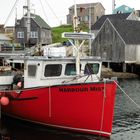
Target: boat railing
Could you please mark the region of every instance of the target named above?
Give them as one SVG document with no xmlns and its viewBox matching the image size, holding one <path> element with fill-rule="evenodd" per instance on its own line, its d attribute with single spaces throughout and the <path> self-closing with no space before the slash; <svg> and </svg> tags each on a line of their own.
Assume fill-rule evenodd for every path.
<svg viewBox="0 0 140 140">
<path fill-rule="evenodd" d="M 13 72 L 11 71 L 0 71 L 0 76 L 12 76 L 13 74 Z"/>
</svg>

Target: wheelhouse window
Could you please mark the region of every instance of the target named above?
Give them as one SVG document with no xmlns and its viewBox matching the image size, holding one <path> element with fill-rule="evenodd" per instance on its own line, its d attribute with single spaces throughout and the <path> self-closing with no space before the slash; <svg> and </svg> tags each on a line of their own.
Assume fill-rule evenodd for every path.
<svg viewBox="0 0 140 140">
<path fill-rule="evenodd" d="M 45 67 L 44 76 L 46 77 L 59 76 L 61 75 L 62 67 L 62 65 L 60 64 L 49 64 L 51 65 L 46 65 Z"/>
<path fill-rule="evenodd" d="M 65 75 L 69 76 L 74 75 L 76 75 L 76 65 L 73 63 L 69 63 L 71 64 L 67 64 L 65 70 Z M 80 64 L 80 68 L 81 70 L 81 66 Z"/>
<path fill-rule="evenodd" d="M 30 76 L 35 77 L 36 76 L 37 66 L 35 65 L 28 65 L 28 76 Z"/>
<path fill-rule="evenodd" d="M 99 64 L 97 63 L 91 64 L 93 63 L 87 63 L 85 67 L 84 74 L 97 74 L 99 71 Z"/>
</svg>

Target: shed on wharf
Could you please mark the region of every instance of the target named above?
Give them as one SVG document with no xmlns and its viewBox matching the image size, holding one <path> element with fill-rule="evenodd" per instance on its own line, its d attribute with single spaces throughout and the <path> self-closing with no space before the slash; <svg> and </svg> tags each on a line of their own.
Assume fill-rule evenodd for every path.
<svg viewBox="0 0 140 140">
<path fill-rule="evenodd" d="M 119 20 L 109 19 L 107 18 L 101 27 L 92 43 L 92 49 L 91 51 L 93 56 L 100 56 L 102 59 L 104 64 L 109 67 L 113 68 L 116 71 L 130 72 L 134 72 L 135 66 L 135 65 L 140 64 L 140 21 L 132 20 Z"/>
</svg>

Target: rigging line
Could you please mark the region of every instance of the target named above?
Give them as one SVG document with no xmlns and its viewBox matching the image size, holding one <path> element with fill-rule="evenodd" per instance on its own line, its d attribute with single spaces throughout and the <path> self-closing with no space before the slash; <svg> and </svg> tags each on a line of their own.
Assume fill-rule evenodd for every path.
<svg viewBox="0 0 140 140">
<path fill-rule="evenodd" d="M 102 112 L 101 116 L 101 120 L 100 131 L 100 136 L 103 128 L 104 118 L 105 107 L 106 95 L 106 80 L 104 80 L 104 91 L 103 96 L 102 109 L 101 114 Z"/>
<path fill-rule="evenodd" d="M 47 15 L 43 6 L 43 4 L 41 0 L 39 0 L 43 11 L 45 17 L 48 23 Z"/>
<path fill-rule="evenodd" d="M 51 91 L 51 86 L 49 84 L 49 117 L 53 116 L 52 115 L 52 108 L 51 103 L 52 105 L 51 100 L 52 102 Z"/>
<path fill-rule="evenodd" d="M 140 105 L 138 105 L 126 92 L 120 87 L 122 86 L 118 86 L 120 85 L 114 80 L 114 81 L 116 84 L 120 89 L 132 102 L 140 109 Z"/>
<path fill-rule="evenodd" d="M 11 15 L 12 14 L 15 7 L 19 0 L 16 0 L 8 16 L 4 24 L 5 26 L 8 21 Z"/>
<path fill-rule="evenodd" d="M 57 16 L 52 8 L 49 3 L 45 0 L 46 4 L 47 6 L 48 4 L 48 6 L 58 21 L 60 24 L 60 20 Z"/>
</svg>

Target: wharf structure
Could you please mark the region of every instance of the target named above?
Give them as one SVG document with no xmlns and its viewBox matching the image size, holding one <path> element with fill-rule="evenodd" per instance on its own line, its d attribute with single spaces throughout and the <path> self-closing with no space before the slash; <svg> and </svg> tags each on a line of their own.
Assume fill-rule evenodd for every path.
<svg viewBox="0 0 140 140">
<path fill-rule="evenodd" d="M 103 62 L 104 65 L 116 71 L 131 72 L 137 73 L 138 71 L 139 66 L 140 62 L 140 37 L 139 39 L 140 33 L 140 21 L 138 21 L 136 15 L 132 13 L 128 13 L 126 14 L 116 14 L 108 16 L 102 16 L 92 27 L 92 32 L 95 32 L 96 36 L 92 43 L 92 49 L 91 51 L 93 56 L 99 56 L 102 58 Z"/>
</svg>

